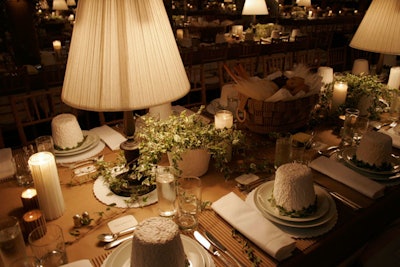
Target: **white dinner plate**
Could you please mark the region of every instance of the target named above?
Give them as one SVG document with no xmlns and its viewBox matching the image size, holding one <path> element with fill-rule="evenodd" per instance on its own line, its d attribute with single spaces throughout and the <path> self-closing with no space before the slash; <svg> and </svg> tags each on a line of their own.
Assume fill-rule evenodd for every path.
<svg viewBox="0 0 400 267">
<path fill-rule="evenodd" d="M 86 136 L 86 138 L 82 144 L 80 146 L 73 149 L 65 150 L 59 150 L 55 149 L 55 156 L 61 157 L 64 156 L 70 156 L 80 154 L 89 150 L 96 146 L 99 142 L 100 140 L 99 136 L 89 131 L 82 131 L 84 136 Z"/>
<path fill-rule="evenodd" d="M 105 180 L 104 177 L 100 176 L 95 181 L 93 185 L 93 191 L 96 198 L 101 202 L 106 205 L 110 205 L 112 204 L 120 208 L 135 208 L 147 206 L 156 203 L 158 200 L 157 190 L 155 189 L 148 193 L 137 198 L 133 204 L 128 202 L 132 200 L 130 197 L 126 197 L 117 195 L 110 190 L 109 185 Z M 118 173 L 114 174 L 117 175 Z"/>
<path fill-rule="evenodd" d="M 269 200 L 271 198 L 274 184 L 274 181 L 268 181 L 262 185 L 257 188 L 254 196 L 254 200 L 257 207 L 263 214 L 267 214 L 276 218 L 280 220 L 285 221 L 299 223 L 309 222 L 314 221 L 322 217 L 329 211 L 330 207 L 329 199 L 330 197 L 328 193 L 322 188 L 316 185 L 314 187 L 317 197 L 317 209 L 315 213 L 307 217 L 297 218 L 292 217 L 279 214 L 279 210 L 274 206 L 273 206 Z"/>
<path fill-rule="evenodd" d="M 379 175 L 383 180 L 385 180 L 383 176 L 388 175 L 386 176 L 392 175 L 399 172 L 400 170 L 400 160 L 392 156 L 388 159 L 389 163 L 393 166 L 393 169 L 388 171 L 379 171 L 361 167 L 356 164 L 353 160 L 353 158 L 356 152 L 356 148 L 354 147 L 349 147 L 351 148 L 347 148 L 342 151 L 342 157 L 346 164 L 355 170 L 366 174 L 377 176 L 376 178 L 379 179 Z M 373 177 L 369 177 L 373 179 L 375 178 Z"/>
<path fill-rule="evenodd" d="M 311 221 L 299 222 L 294 222 L 286 220 L 282 220 L 274 216 L 267 212 L 264 212 L 260 209 L 255 200 L 257 191 L 255 191 L 254 198 L 254 202 L 257 209 L 261 212 L 264 217 L 273 222 L 281 226 L 293 228 L 304 229 L 313 229 L 324 228 L 337 214 L 335 202 L 329 194 L 323 194 L 322 197 L 327 199 L 329 206 L 325 214 L 321 217 L 317 219 Z M 292 231 L 294 230 L 289 230 Z"/>
<path fill-rule="evenodd" d="M 187 257 L 191 264 L 190 267 L 216 267 L 210 255 L 194 240 L 186 236 L 181 235 L 183 246 Z M 102 267 L 130 267 L 131 257 L 132 241 L 127 241 L 122 244 L 113 251 L 107 258 L 103 263 Z"/>
</svg>

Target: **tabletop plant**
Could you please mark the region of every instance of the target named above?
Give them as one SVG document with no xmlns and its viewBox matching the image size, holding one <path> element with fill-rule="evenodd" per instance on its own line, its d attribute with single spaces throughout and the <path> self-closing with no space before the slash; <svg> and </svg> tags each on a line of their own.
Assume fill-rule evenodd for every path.
<svg viewBox="0 0 400 267">
<path fill-rule="evenodd" d="M 170 153 L 174 168 L 178 170 L 178 162 L 182 159 L 181 156 L 186 150 L 197 149 L 206 149 L 214 160 L 216 168 L 226 174 L 229 172 L 228 164 L 229 158 L 226 148 L 227 143 L 236 146 L 241 142 L 243 136 L 241 132 L 233 128 L 229 129 L 216 129 L 213 123 L 208 122 L 200 115 L 204 107 L 201 107 L 198 112 L 189 115 L 184 111 L 179 114 L 173 114 L 164 120 L 160 120 L 151 116 L 145 116 L 141 118 L 143 125 L 137 132 L 137 137 L 140 142 L 139 146 L 140 154 L 136 168 L 136 174 L 140 180 L 141 176 L 148 177 L 152 177 L 152 170 L 156 164 L 160 161 L 163 154 Z M 150 178 L 147 182 L 152 182 Z"/>
<path fill-rule="evenodd" d="M 387 109 L 391 98 L 391 94 L 386 85 L 380 81 L 377 75 L 355 75 L 350 73 L 346 73 L 337 77 L 335 81 L 345 81 L 348 85 L 347 97 L 345 103 L 339 107 L 337 111 L 332 112 L 336 114 L 344 114 L 344 108 L 356 108 L 360 109 L 363 101 L 365 106 L 367 106 L 367 111 L 370 119 L 379 119 L 379 115 Z M 330 86 L 324 93 L 327 98 L 331 98 L 332 94 L 333 86 Z M 323 99 L 324 95 L 320 98 Z"/>
</svg>

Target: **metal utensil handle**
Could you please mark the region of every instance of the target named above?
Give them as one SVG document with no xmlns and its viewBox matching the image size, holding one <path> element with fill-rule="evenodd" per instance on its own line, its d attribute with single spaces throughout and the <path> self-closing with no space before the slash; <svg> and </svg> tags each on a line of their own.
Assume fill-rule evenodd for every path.
<svg viewBox="0 0 400 267">
<path fill-rule="evenodd" d="M 123 242 L 125 241 L 133 238 L 133 235 L 131 235 L 120 239 L 118 239 L 107 244 L 103 247 L 106 250 L 110 249 L 119 245 Z"/>
<path fill-rule="evenodd" d="M 218 252 L 220 251 L 215 250 L 214 255 L 215 255 L 221 259 L 226 266 L 232 266 L 232 263 L 227 260 L 221 253 Z"/>
<path fill-rule="evenodd" d="M 347 198 L 343 196 L 336 192 L 329 192 L 332 196 L 339 200 L 343 203 L 347 205 L 355 210 L 358 210 L 362 208 L 361 206 Z"/>
<path fill-rule="evenodd" d="M 133 232 L 136 228 L 136 226 L 135 226 L 128 228 L 120 231 L 119 233 L 118 231 L 118 235 L 124 235 L 128 233 Z"/>
</svg>

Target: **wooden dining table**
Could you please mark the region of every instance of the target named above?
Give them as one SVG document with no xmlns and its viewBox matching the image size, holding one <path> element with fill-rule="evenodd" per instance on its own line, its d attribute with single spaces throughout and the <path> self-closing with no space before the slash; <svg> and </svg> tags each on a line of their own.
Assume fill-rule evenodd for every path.
<svg viewBox="0 0 400 267">
<path fill-rule="evenodd" d="M 261 260 L 259 266 L 333 266 L 341 262 L 361 247 L 370 239 L 377 234 L 400 214 L 400 186 L 387 186 L 384 196 L 376 200 L 371 199 L 352 189 L 320 173 L 313 171 L 314 180 L 329 189 L 336 191 L 362 206 L 362 209 L 354 210 L 341 202 L 335 199 L 338 215 L 337 223 L 329 232 L 316 237 L 295 239 L 296 247 L 292 256 L 282 261 L 278 261 L 260 249 L 250 241 L 238 233 L 225 221 L 210 208 L 203 210 L 199 216 L 199 229 L 208 231 L 221 240 L 228 250 L 247 266 L 252 266 L 245 249 L 252 248 L 252 254 Z M 110 232 L 107 223 L 117 218 L 127 215 L 133 215 L 138 222 L 153 216 L 158 216 L 158 208 L 157 203 L 137 208 L 120 208 L 106 205 L 97 199 L 94 193 L 94 181 L 88 175 L 75 180 L 72 169 L 62 166 L 57 166 L 66 209 L 62 216 L 46 223 L 60 225 L 64 232 L 68 261 L 72 262 L 83 259 L 89 259 L 94 266 L 99 266 L 110 253 L 117 248 L 110 250 L 103 250 L 104 244 L 98 241 L 97 236 L 102 233 Z M 239 173 L 232 174 L 230 178 L 226 178 L 211 165 L 208 172 L 201 177 L 203 190 L 202 200 L 212 202 L 231 192 L 235 193 L 243 199 L 247 198 L 247 193 L 237 188 L 235 178 Z M 21 217 L 23 213 L 21 194 L 26 188 L 17 186 L 14 180 L 0 182 L 0 214 Z M 269 140 L 268 136 L 249 133 L 249 140 L 256 143 L 255 148 L 268 160 L 273 160 L 275 142 Z M 318 128 L 315 140 L 328 145 L 339 145 L 340 139 L 332 131 L 330 127 Z M 92 221 L 90 225 L 74 229 L 74 215 L 88 212 Z M 105 161 L 115 161 L 119 153 L 105 147 L 102 153 Z M 222 262 L 216 257 L 212 256 L 216 266 L 224 266 Z M 307 151 L 313 158 L 317 156 L 315 151 Z M 239 164 L 234 157 L 231 164 L 235 165 Z M 271 173 L 259 173 L 260 176 L 267 176 Z M 27 243 L 27 253 L 31 254 L 30 248 Z M 191 233 L 185 233 L 191 237 Z"/>
</svg>

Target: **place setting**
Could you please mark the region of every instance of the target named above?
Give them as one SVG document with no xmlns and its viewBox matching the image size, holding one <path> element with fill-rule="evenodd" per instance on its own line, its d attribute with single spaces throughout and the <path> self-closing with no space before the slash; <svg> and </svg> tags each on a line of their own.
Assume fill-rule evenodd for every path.
<svg viewBox="0 0 400 267">
<path fill-rule="evenodd" d="M 335 203 L 330 194 L 322 187 L 313 183 L 311 169 L 305 165 L 300 163 L 286 163 L 278 168 L 274 179 L 265 182 L 249 193 L 246 198 L 246 203 L 248 204 L 282 231 L 295 238 L 309 238 L 319 236 L 327 232 L 333 228 L 336 223 L 338 216 Z M 302 182 L 294 183 L 295 178 L 290 178 L 288 173 L 281 175 L 290 169 L 293 172 L 300 172 L 303 168 L 302 175 L 299 175 L 298 180 L 302 180 Z M 299 201 L 307 194 L 308 200 Z M 276 198 L 281 199 L 282 203 L 278 203 Z M 279 181 L 288 179 L 285 182 Z M 297 192 L 307 192 L 303 194 Z M 286 204 L 286 208 L 281 205 Z M 281 183 L 281 189 L 278 188 Z M 278 175 L 278 182 L 276 176 L 276 175 Z"/>
<path fill-rule="evenodd" d="M 336 160 L 352 170 L 370 179 L 374 180 L 387 186 L 395 185 L 400 182 L 400 161 L 399 156 L 394 153 L 393 148 L 395 147 L 393 136 L 387 134 L 381 129 L 377 131 L 371 128 L 367 117 L 359 115 L 359 109 L 347 109 L 341 134 L 342 141 L 337 152 L 333 154 L 332 158 Z"/>
</svg>

